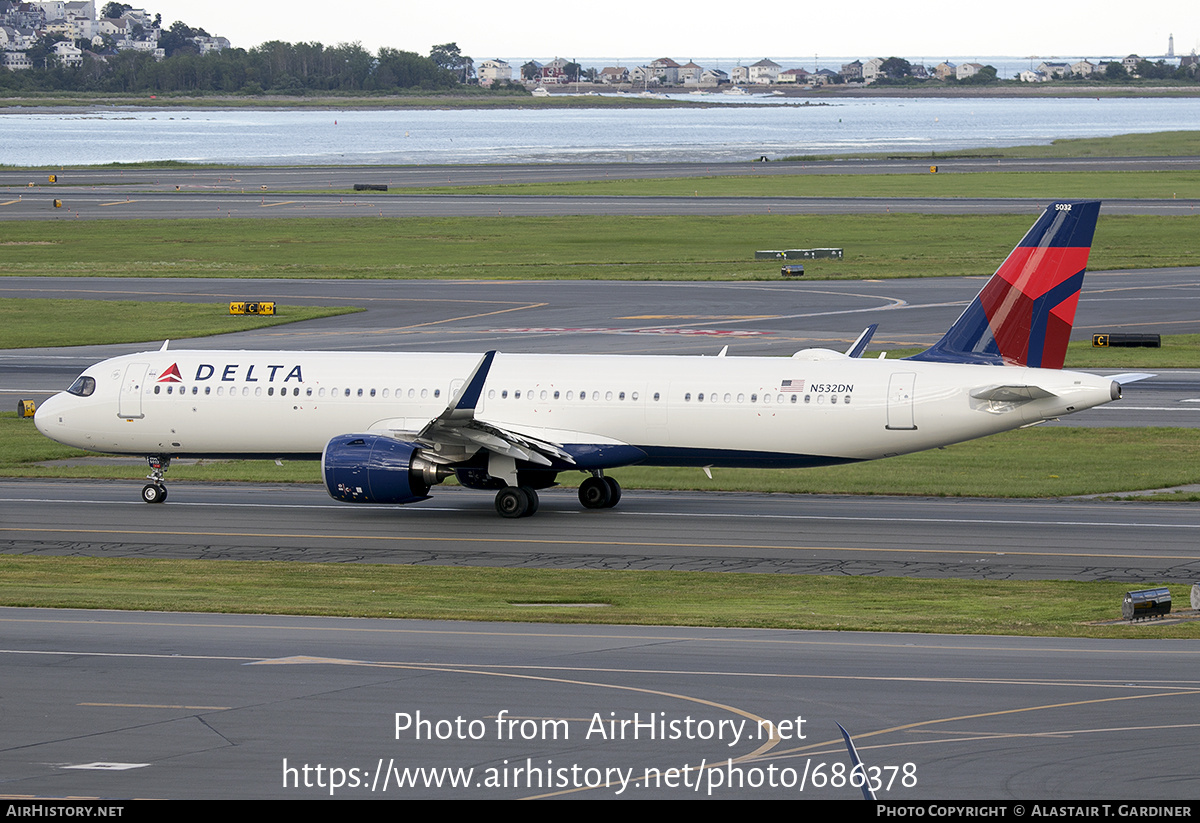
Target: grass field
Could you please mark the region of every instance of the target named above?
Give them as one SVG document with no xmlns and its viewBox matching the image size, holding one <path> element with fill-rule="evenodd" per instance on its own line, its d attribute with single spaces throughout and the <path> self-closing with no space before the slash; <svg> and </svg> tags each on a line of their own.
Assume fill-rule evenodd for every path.
<svg viewBox="0 0 1200 823">
<path fill-rule="evenodd" d="M 995 172 L 899 174 L 859 174 L 727 176 L 506 184 L 482 186 L 448 186 L 397 190 L 399 195 L 439 193 L 578 196 L 765 197 L 913 197 L 986 198 L 1101 199 L 1118 198 L 1195 199 L 1200 197 L 1200 171 L 1171 171 L 1053 172 Z"/>
<path fill-rule="evenodd" d="M 55 224 L 0 222 L 0 275 L 261 278 L 722 280 L 779 279 L 778 261 L 753 261 L 756 249 L 844 247 L 845 259 L 808 261 L 809 278 L 877 278 L 991 274 L 1033 222 L 1029 215 L 936 216 L 903 214 L 800 216 L 760 214 L 734 217 L 567 217 L 291 219 L 261 220 L 81 221 Z M 1200 215 L 1181 217 L 1106 216 L 1101 213 L 1089 265 L 1092 270 L 1194 265 L 1200 254 Z"/>
<path fill-rule="evenodd" d="M 391 565 L 25 557 L 0 556 L 0 605 L 10 606 L 333 615 L 427 619 L 698 626 L 1127 638 L 1200 638 L 1200 621 L 1181 624 L 1089 625 L 1119 618 L 1122 598 L 1130 586 L 1116 583 L 980 581 L 687 572 L 551 570 L 426 567 Z M 1171 592 L 1176 603 L 1187 603 L 1190 587 L 1179 585 Z M 590 608 L 556 604 L 594 604 Z"/>
<path fill-rule="evenodd" d="M 1010 147 L 995 147 L 915 154 L 889 153 L 888 157 L 909 159 L 994 157 L 999 158 L 1066 158 L 1089 157 L 1155 157 L 1200 156 L 1200 130 L 1118 135 L 1109 137 L 1057 139 L 1048 144 Z M 877 153 L 859 153 L 838 156 L 848 158 L 874 158 L 882 156 Z M 825 156 L 805 156 L 784 159 L 794 161 L 831 159 Z"/>
<path fill-rule="evenodd" d="M 275 315 L 229 315 L 228 302 L 206 304 L 173 302 L 98 301 L 61 299 L 39 300 L 0 298 L 0 349 L 71 346 L 194 338 L 274 326 L 312 319 L 362 311 L 358 308 L 342 307 L 277 307 Z"/>
</svg>

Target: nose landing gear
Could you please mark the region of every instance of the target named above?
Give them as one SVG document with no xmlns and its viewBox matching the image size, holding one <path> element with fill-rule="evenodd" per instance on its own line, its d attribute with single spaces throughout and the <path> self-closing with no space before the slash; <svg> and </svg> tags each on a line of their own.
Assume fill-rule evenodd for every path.
<svg viewBox="0 0 1200 823">
<path fill-rule="evenodd" d="M 152 482 L 144 486 L 141 493 L 142 501 L 148 503 L 163 503 L 167 497 L 167 489 L 165 485 L 165 473 L 170 463 L 170 457 L 148 456 L 148 463 L 152 472 L 146 477 Z"/>
</svg>

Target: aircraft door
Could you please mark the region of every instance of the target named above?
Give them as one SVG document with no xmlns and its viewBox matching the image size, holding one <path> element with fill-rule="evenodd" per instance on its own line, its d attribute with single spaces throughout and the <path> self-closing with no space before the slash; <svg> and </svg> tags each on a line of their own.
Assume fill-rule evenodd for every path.
<svg viewBox="0 0 1200 823">
<path fill-rule="evenodd" d="M 139 419 L 144 417 L 142 409 L 142 391 L 149 365 L 145 363 L 134 363 L 127 366 L 119 398 L 118 417 L 128 419 Z"/>
<path fill-rule="evenodd" d="M 887 420 L 886 429 L 891 430 L 917 430 L 914 418 L 914 401 L 915 373 L 897 373 L 890 376 L 888 395 Z"/>
</svg>

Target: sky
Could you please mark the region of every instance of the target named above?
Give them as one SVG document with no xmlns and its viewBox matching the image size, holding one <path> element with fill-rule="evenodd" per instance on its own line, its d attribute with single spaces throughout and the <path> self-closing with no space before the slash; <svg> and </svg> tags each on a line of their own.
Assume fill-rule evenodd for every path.
<svg viewBox="0 0 1200 823">
<path fill-rule="evenodd" d="M 1166 54 L 1168 36 L 1174 33 L 1176 55 L 1200 50 L 1200 12 L 1194 0 L 1159 0 L 1137 5 L 1109 0 L 1087 2 L 919 4 L 865 0 L 849 3 L 766 3 L 740 7 L 725 1 L 699 0 L 690 3 L 602 4 L 501 4 L 487 0 L 458 0 L 452 4 L 360 0 L 341 6 L 310 0 L 203 0 L 145 0 L 149 14 L 161 13 L 165 26 L 176 20 L 229 39 L 234 47 L 249 48 L 268 40 L 317 41 L 327 45 L 357 41 L 374 53 L 381 45 L 427 55 L 432 46 L 453 41 L 477 62 L 487 58 L 546 60 L 560 55 L 579 61 L 630 64 L 663 56 L 679 59 L 745 61 L 802 55 L 807 62 L 823 55 L 866 58 L 895 55 L 932 64 L 951 57 L 970 59 L 985 56 L 1089 57 Z"/>
</svg>

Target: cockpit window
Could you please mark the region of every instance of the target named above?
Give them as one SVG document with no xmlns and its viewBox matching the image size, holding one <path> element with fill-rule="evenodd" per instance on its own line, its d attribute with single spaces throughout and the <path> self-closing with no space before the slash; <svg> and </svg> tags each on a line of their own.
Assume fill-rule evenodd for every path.
<svg viewBox="0 0 1200 823">
<path fill-rule="evenodd" d="M 90 396 L 94 392 L 96 385 L 95 378 L 85 375 L 79 377 L 67 390 L 68 393 L 82 397 Z"/>
</svg>

